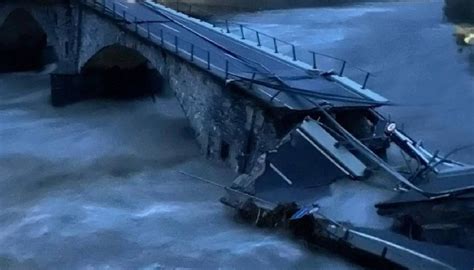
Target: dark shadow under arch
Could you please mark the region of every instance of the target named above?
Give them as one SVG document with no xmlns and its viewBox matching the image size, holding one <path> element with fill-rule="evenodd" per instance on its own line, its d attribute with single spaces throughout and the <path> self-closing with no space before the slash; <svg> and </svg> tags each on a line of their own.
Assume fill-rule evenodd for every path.
<svg viewBox="0 0 474 270">
<path fill-rule="evenodd" d="M 84 83 L 83 88 L 83 98 L 99 98 L 122 99 L 130 99 L 150 96 L 154 97 L 162 89 L 163 79 L 157 70 L 153 68 L 149 60 L 143 56 L 140 52 L 121 45 L 112 45 L 104 48 L 99 51 L 87 61 L 81 69 L 81 76 Z"/>
<path fill-rule="evenodd" d="M 446 17 L 449 22 L 461 24 L 474 24 L 474 1 L 470 0 L 445 0 L 445 4 L 443 9 Z"/>
<path fill-rule="evenodd" d="M 19 8 L 10 13 L 4 22 L 0 27 L 0 72 L 10 72 L 40 69 L 51 57 L 51 51 L 55 52 L 50 46 L 48 49 L 47 38 L 47 34 L 41 26 L 29 12 L 24 9 Z"/>
</svg>

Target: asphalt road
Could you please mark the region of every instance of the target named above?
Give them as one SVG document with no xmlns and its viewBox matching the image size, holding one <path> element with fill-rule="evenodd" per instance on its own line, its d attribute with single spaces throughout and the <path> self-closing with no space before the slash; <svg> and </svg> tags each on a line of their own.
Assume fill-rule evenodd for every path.
<svg viewBox="0 0 474 270">
<path fill-rule="evenodd" d="M 183 57 L 190 59 L 193 50 L 194 62 L 206 69 L 209 58 L 211 72 L 225 79 L 227 70 L 231 75 L 226 78 L 249 81 L 255 73 L 255 80 L 270 84 L 276 87 L 259 86 L 257 90 L 252 91 L 253 95 L 275 105 L 297 110 L 315 108 L 314 102 L 326 102 L 336 107 L 373 106 L 375 101 L 370 97 L 371 90 L 354 90 L 314 73 L 310 75 L 306 69 L 290 59 L 283 59 L 281 55 L 266 51 L 226 33 L 223 29 L 206 25 L 199 21 L 160 6 L 153 6 L 142 3 L 130 3 L 125 0 L 105 0 L 107 9 L 114 11 L 118 18 L 124 16 L 128 22 L 139 21 L 138 30 L 142 35 L 149 35 L 152 40 L 158 43 L 163 41 L 165 48 L 175 51 L 178 43 L 178 53 Z M 293 92 L 282 91 L 272 100 L 273 96 L 278 93 L 281 87 L 285 88 L 289 87 L 295 91 L 308 93 L 304 95 Z M 309 100 L 308 95 L 313 95 Z M 365 93 L 369 93 L 368 97 Z"/>
</svg>

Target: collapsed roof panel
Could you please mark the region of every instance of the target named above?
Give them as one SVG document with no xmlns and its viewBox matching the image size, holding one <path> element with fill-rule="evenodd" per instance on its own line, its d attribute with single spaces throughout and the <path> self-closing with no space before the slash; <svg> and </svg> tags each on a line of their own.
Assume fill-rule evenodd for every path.
<svg viewBox="0 0 474 270">
<path fill-rule="evenodd" d="M 277 197 L 280 202 L 287 202 L 300 201 L 304 196 L 302 195 L 307 193 L 313 196 L 316 188 L 326 186 L 339 179 L 347 177 L 354 178 L 361 178 L 365 176 L 367 168 L 362 162 L 342 145 L 338 145 L 338 141 L 330 134 L 316 121 L 308 118 L 288 136 L 284 143 L 276 150 L 267 154 L 266 161 L 265 171 L 258 179 L 255 183 L 255 192 L 261 196 L 270 198 L 274 201 Z"/>
</svg>

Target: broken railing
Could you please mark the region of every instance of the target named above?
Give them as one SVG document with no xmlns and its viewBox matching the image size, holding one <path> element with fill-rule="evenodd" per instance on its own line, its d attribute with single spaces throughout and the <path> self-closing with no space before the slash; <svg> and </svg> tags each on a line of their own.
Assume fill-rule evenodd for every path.
<svg viewBox="0 0 474 270">
<path fill-rule="evenodd" d="M 292 89 L 283 83 L 280 78 L 265 67 L 251 60 L 234 54 L 219 44 L 215 43 L 211 40 L 206 40 L 205 37 L 191 41 L 187 40 L 168 30 L 169 27 L 165 27 L 167 23 L 171 23 L 180 24 L 164 14 L 157 13 L 157 19 L 151 20 L 145 20 L 138 18 L 121 5 L 116 4 L 115 1 L 107 0 L 80 0 L 81 3 L 112 19 L 120 26 L 138 35 L 154 45 L 160 47 L 193 64 L 226 81 L 230 79 L 246 83 L 250 89 L 255 84 L 271 88 L 278 89 L 278 93 L 285 91 L 301 96 L 329 99 L 332 95 L 323 95 L 319 93 L 302 89 Z M 355 99 L 344 97 L 336 97 L 348 102 L 363 103 L 368 101 L 360 99 Z M 278 39 L 274 39 L 277 52 L 280 53 L 283 48 L 280 44 L 282 41 Z M 338 75 L 345 75 L 344 71 L 347 67 L 346 62 L 342 60 L 342 65 Z M 294 52 L 294 59 L 298 60 L 296 48 L 288 42 L 283 43 L 291 47 Z M 370 74 L 368 72 L 363 86 L 365 87 Z M 263 46 L 264 42 L 262 38 L 259 46 Z M 247 38 L 244 31 L 242 38 Z M 265 35 L 259 32 L 259 36 L 263 37 Z M 245 30 L 250 28 L 242 27 Z M 319 54 L 314 53 L 314 55 L 323 55 Z"/>
</svg>

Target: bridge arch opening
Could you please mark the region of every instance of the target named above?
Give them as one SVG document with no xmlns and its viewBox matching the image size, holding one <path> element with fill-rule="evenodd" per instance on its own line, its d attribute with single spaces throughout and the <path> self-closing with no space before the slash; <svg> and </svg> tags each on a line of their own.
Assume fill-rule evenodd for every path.
<svg viewBox="0 0 474 270">
<path fill-rule="evenodd" d="M 47 34 L 35 18 L 25 9 L 20 8 L 11 12 L 0 27 L 0 72 L 14 72 L 41 69 L 46 64 L 48 55 Z"/>
<path fill-rule="evenodd" d="M 130 99 L 152 96 L 153 97 L 161 91 L 163 83 L 162 77 L 156 69 L 152 65 L 150 61 L 138 51 L 121 45 L 111 45 L 100 50 L 86 62 L 81 69 L 81 73 L 83 80 L 86 84 L 84 88 L 84 98 Z"/>
</svg>

